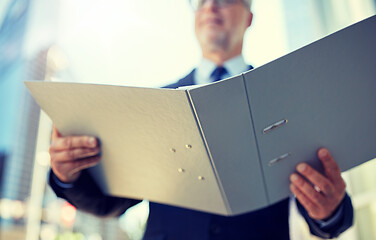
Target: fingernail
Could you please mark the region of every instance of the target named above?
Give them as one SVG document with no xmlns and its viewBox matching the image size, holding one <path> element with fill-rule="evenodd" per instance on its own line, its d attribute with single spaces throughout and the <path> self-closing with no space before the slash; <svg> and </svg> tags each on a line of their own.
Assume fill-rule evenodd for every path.
<svg viewBox="0 0 376 240">
<path fill-rule="evenodd" d="M 298 176 L 296 174 L 292 174 L 290 177 L 291 181 L 297 181 L 298 180 Z"/>
<path fill-rule="evenodd" d="M 90 137 L 88 141 L 89 145 L 93 147 L 97 146 L 96 145 L 96 139 L 94 137 Z"/>
<path fill-rule="evenodd" d="M 328 153 L 329 152 L 325 149 L 320 149 L 319 154 L 320 157 L 323 158 L 327 157 Z"/>
<path fill-rule="evenodd" d="M 297 166 L 297 169 L 299 172 L 303 172 L 306 168 L 306 164 L 302 164 L 304 163 L 300 164 Z"/>
</svg>

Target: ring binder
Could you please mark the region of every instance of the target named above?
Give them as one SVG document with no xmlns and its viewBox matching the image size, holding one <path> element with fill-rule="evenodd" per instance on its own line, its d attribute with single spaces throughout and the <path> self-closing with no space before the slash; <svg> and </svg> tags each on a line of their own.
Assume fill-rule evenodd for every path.
<svg viewBox="0 0 376 240">
<path fill-rule="evenodd" d="M 287 154 L 284 154 L 280 156 L 279 157 L 274 159 L 270 161 L 268 165 L 271 167 L 272 166 L 288 157 L 292 155 L 289 153 L 285 153 Z"/>
<path fill-rule="evenodd" d="M 277 122 L 269 126 L 264 129 L 263 128 L 263 133 L 266 134 L 273 130 L 286 124 L 288 121 L 287 119 L 283 119 L 283 120 Z"/>
</svg>

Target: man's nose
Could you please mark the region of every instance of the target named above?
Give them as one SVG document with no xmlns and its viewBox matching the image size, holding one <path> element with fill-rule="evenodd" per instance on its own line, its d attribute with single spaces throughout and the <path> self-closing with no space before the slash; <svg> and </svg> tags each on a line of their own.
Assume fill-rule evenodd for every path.
<svg viewBox="0 0 376 240">
<path fill-rule="evenodd" d="M 206 0 L 202 6 L 202 9 L 209 9 L 207 10 L 217 9 L 219 7 L 218 4 L 216 0 Z"/>
</svg>

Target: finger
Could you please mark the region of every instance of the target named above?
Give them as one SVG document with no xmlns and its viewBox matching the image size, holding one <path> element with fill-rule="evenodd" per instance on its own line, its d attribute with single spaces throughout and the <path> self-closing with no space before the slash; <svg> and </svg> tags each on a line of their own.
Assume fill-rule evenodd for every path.
<svg viewBox="0 0 376 240">
<path fill-rule="evenodd" d="M 52 131 L 52 139 L 55 139 L 61 137 L 60 131 L 59 133 L 55 126 L 53 126 Z"/>
<path fill-rule="evenodd" d="M 72 175 L 85 169 L 92 167 L 96 165 L 100 162 L 101 156 L 97 156 L 93 157 L 82 159 L 73 163 L 73 170 L 69 173 L 72 174 Z"/>
<path fill-rule="evenodd" d="M 100 147 L 95 147 L 97 148 L 79 148 L 68 150 L 60 151 L 56 151 L 52 153 L 51 154 L 51 161 L 59 162 L 63 162 L 81 159 L 94 156 L 98 154 L 100 151 Z"/>
<path fill-rule="evenodd" d="M 324 148 L 320 148 L 318 152 L 318 156 L 323 165 L 325 173 L 325 174 L 328 178 L 333 184 L 342 186 L 345 184 L 342 178 L 340 169 L 328 150 Z"/>
<path fill-rule="evenodd" d="M 307 181 L 297 174 L 293 173 L 295 174 L 291 174 L 290 179 L 293 185 L 298 189 L 312 202 L 316 205 L 320 206 L 324 206 L 325 202 L 325 197 L 319 192 L 309 183 Z"/>
<path fill-rule="evenodd" d="M 332 196 L 335 190 L 334 187 L 330 181 L 324 176 L 320 173 L 318 172 L 307 164 L 303 163 L 299 163 L 296 169 L 298 172 L 308 180 L 310 181 L 312 185 L 317 186 L 323 194 L 327 195 L 328 197 Z"/>
<path fill-rule="evenodd" d="M 96 157 L 91 157 L 83 159 L 77 161 L 73 161 L 64 163 L 58 163 L 51 165 L 52 170 L 59 179 L 63 182 L 69 183 L 70 182 L 74 182 L 80 175 L 80 171 L 87 168 L 94 166 L 100 162 L 101 157 L 99 156 L 94 156 Z"/>
<path fill-rule="evenodd" d="M 59 151 L 72 149 L 77 148 L 94 148 L 98 146 L 98 142 L 96 138 L 95 137 L 87 136 L 71 136 L 67 137 L 62 137 L 54 139 L 54 140 L 51 145 L 51 150 L 54 151 Z"/>
<path fill-rule="evenodd" d="M 303 206 L 307 211 L 311 217 L 315 217 L 315 214 L 318 214 L 319 208 L 316 204 L 315 204 L 298 188 L 293 184 L 290 184 L 290 189 L 297 199 Z"/>
</svg>

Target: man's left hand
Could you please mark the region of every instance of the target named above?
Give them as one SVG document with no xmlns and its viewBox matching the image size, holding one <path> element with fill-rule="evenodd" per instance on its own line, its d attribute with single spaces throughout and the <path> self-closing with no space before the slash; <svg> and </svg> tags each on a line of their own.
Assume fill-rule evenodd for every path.
<svg viewBox="0 0 376 240">
<path fill-rule="evenodd" d="M 290 175 L 291 184 L 290 185 L 290 189 L 307 211 L 310 217 L 317 220 L 323 220 L 331 216 L 344 198 L 346 185 L 342 177 L 338 166 L 327 149 L 321 148 L 318 152 L 318 156 L 324 167 L 324 176 L 305 163 L 298 164 L 296 168 L 299 174 L 295 173 Z"/>
</svg>

